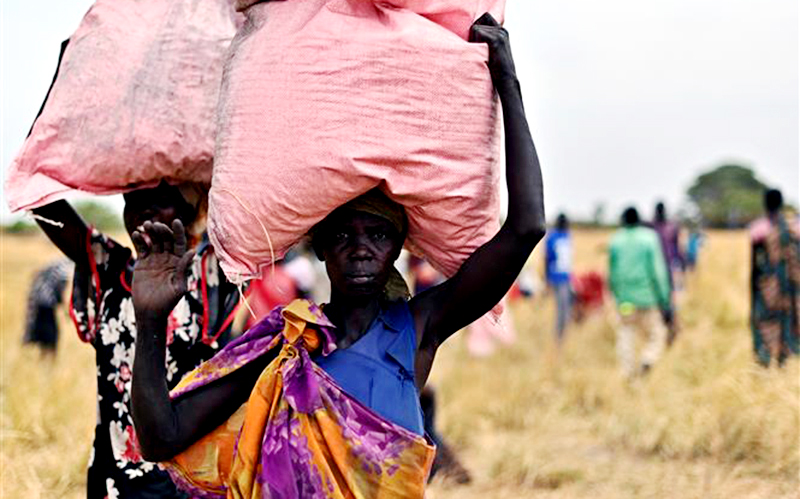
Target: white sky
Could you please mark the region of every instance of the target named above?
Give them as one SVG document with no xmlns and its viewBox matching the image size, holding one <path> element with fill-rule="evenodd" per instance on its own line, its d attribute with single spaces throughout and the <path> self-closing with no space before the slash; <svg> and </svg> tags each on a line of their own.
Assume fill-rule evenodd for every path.
<svg viewBox="0 0 800 499">
<path fill-rule="evenodd" d="M 798 88 L 798 4 L 797 0 L 671 0 L 667 2 L 643 2 L 639 0 L 508 0 L 506 16 L 528 116 L 543 168 L 547 207 L 551 218 L 559 209 L 575 216 L 588 216 L 597 202 L 605 202 L 611 217 L 625 204 L 636 203 L 648 216 L 655 200 L 664 199 L 674 208 L 697 173 L 730 159 L 754 167 L 763 181 L 780 188 L 794 204 L 800 199 Z M 17 152 L 45 94 L 55 68 L 60 42 L 72 34 L 92 2 L 87 0 L 4 0 L 0 5 L 1 28 L 0 79 L 2 83 L 0 149 L 3 173 Z M 0 204 L 0 219 L 7 220 L 9 215 L 4 199 Z"/>
</svg>

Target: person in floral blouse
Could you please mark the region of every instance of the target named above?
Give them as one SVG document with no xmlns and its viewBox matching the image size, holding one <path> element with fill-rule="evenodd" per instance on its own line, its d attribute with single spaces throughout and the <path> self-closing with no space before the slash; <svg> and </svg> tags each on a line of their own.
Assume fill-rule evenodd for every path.
<svg viewBox="0 0 800 499">
<path fill-rule="evenodd" d="M 135 260 L 131 250 L 88 226 L 66 201 L 59 201 L 34 210 L 41 227 L 56 246 L 75 263 L 74 286 L 71 303 L 71 314 L 81 340 L 92 345 L 96 353 L 97 379 L 97 423 L 87 479 L 87 498 L 108 499 L 188 497 L 177 490 L 167 474 L 151 462 L 143 460 L 131 418 L 131 386 L 135 339 L 137 331 L 131 293 L 131 282 Z M 225 342 L 238 298 L 235 286 L 225 281 L 212 248 L 200 235 L 190 273 L 189 291 L 170 313 L 165 365 L 170 389 L 188 372 L 213 355 Z M 125 195 L 124 223 L 129 234 L 145 223 L 180 219 L 189 226 L 201 224 L 197 212 L 205 193 L 193 186 L 176 187 L 163 183 L 155 188 L 138 190 Z"/>
</svg>

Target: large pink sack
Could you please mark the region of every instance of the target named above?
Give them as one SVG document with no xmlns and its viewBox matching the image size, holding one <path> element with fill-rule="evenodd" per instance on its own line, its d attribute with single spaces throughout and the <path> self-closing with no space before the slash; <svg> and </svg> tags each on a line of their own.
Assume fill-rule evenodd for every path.
<svg viewBox="0 0 800 499">
<path fill-rule="evenodd" d="M 340 205 L 377 186 L 406 207 L 410 223 L 408 248 L 424 256 L 446 275 L 452 275 L 466 258 L 498 230 L 498 194 L 500 143 L 499 111 L 487 66 L 488 47 L 466 42 L 471 24 L 487 10 L 501 20 L 504 0 L 400 0 L 386 1 L 350 0 L 290 0 L 254 4 L 246 10 L 247 21 L 233 42 L 220 99 L 220 118 L 209 212 L 209 233 L 224 270 L 234 283 L 258 276 L 274 258 L 279 258 L 313 226 Z M 255 2 L 240 2 L 241 8 Z"/>
<path fill-rule="evenodd" d="M 70 40 L 46 104 L 23 147 L 9 169 L 6 193 L 11 210 L 30 209 L 61 198 L 72 189 L 98 194 L 112 194 L 156 184 L 163 178 L 171 182 L 191 181 L 210 183 L 216 120 L 216 109 L 225 55 L 236 30 L 236 14 L 230 0 L 98 0 L 91 8 Z"/>
</svg>

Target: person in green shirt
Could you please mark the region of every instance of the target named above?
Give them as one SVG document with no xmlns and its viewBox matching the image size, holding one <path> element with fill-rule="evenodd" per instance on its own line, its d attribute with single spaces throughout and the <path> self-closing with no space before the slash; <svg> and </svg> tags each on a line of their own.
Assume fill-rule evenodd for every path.
<svg viewBox="0 0 800 499">
<path fill-rule="evenodd" d="M 628 378 L 646 373 L 660 357 L 665 347 L 667 331 L 662 320 L 661 311 L 669 307 L 670 287 L 669 278 L 658 235 L 655 231 L 640 224 L 639 214 L 635 208 L 629 207 L 622 214 L 622 227 L 612 236 L 609 252 L 609 285 L 616 302 L 619 320 L 616 337 L 617 354 L 623 374 Z M 635 342 L 637 331 L 647 337 L 637 369 Z"/>
</svg>

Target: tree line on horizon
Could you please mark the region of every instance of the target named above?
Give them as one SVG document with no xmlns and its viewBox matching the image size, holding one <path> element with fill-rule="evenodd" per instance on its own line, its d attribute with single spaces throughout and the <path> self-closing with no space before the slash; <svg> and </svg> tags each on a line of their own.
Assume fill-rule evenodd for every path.
<svg viewBox="0 0 800 499">
<path fill-rule="evenodd" d="M 675 210 L 668 210 L 669 213 L 687 225 L 721 229 L 740 229 L 764 214 L 763 197 L 766 190 L 773 187 L 760 180 L 753 169 L 742 165 L 726 163 L 698 175 L 686 192 L 687 201 Z M 574 225 L 580 227 L 608 227 L 617 225 L 617 219 L 608 220 L 605 203 L 596 203 L 592 217 L 587 220 L 575 220 Z M 641 213 L 645 220 L 649 220 L 649 213 Z M 787 209 L 797 211 L 795 206 L 787 205 Z"/>
</svg>

